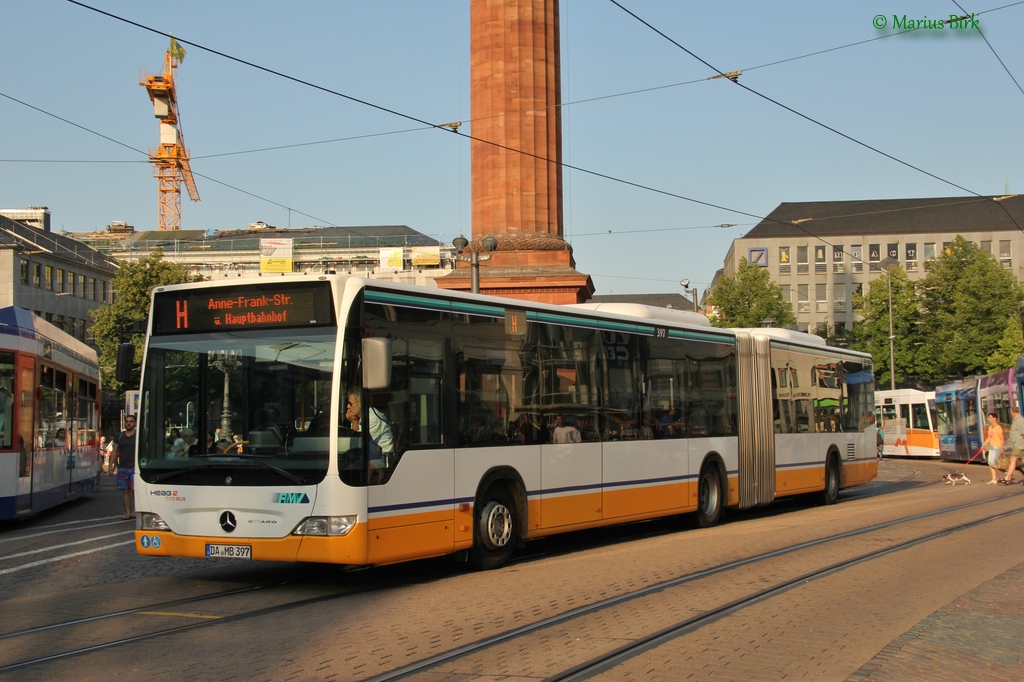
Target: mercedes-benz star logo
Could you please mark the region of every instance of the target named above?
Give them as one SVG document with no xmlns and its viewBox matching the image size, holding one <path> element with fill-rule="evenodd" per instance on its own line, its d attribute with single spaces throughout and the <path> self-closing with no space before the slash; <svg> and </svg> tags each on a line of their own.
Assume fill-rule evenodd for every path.
<svg viewBox="0 0 1024 682">
<path fill-rule="evenodd" d="M 227 533 L 233 532 L 237 527 L 237 521 L 235 515 L 230 511 L 225 511 L 220 516 L 219 520 L 221 528 Z"/>
</svg>

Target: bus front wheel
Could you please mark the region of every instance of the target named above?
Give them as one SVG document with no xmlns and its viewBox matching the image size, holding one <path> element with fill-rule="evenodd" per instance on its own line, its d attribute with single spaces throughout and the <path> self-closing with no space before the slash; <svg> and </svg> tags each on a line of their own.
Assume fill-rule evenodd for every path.
<svg viewBox="0 0 1024 682">
<path fill-rule="evenodd" d="M 484 502 L 477 514 L 474 544 L 470 554 L 470 562 L 475 569 L 488 570 L 502 566 L 510 559 L 517 543 L 516 508 L 507 490 L 499 488 L 490 490 L 484 497 Z"/>
<path fill-rule="evenodd" d="M 698 484 L 698 521 L 701 528 L 708 528 L 717 524 L 720 519 L 722 511 L 722 499 L 720 475 L 718 468 L 713 465 L 709 465 L 701 473 Z"/>
</svg>

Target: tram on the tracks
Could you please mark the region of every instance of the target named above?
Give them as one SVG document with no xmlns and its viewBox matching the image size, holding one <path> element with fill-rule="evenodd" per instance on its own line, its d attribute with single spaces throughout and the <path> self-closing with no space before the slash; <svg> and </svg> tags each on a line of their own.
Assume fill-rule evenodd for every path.
<svg viewBox="0 0 1024 682">
<path fill-rule="evenodd" d="M 875 402 L 877 423 L 884 433 L 883 456 L 936 458 L 940 455 L 935 392 L 911 389 L 875 391 Z"/>
<path fill-rule="evenodd" d="M 840 489 L 869 482 L 877 475 L 871 357 L 866 354 L 827 346 L 818 336 L 776 329 L 715 330 L 702 315 L 644 306 L 549 305 L 336 275 L 291 276 L 157 287 L 153 293 L 141 382 L 138 455 L 136 549 L 145 555 L 381 564 L 442 555 L 464 556 L 480 569 L 498 566 L 525 540 L 562 532 L 692 512 L 705 527 L 717 523 L 724 507 L 746 508 L 770 503 L 778 497 L 807 494 L 833 504 Z"/>
<path fill-rule="evenodd" d="M 99 473 L 99 452 L 100 378 L 96 351 L 27 310 L 12 306 L 0 309 L 0 519 L 11 519 L 31 515 L 94 491 Z"/>
<path fill-rule="evenodd" d="M 1021 407 L 1024 394 L 1024 356 L 1018 358 L 1016 366 L 981 376 L 973 376 L 936 387 L 936 405 L 941 458 L 958 461 L 969 461 L 977 454 L 985 437 L 986 415 L 994 412 L 1007 434 L 1011 420 L 1011 409 L 1014 405 Z M 975 461 L 984 462 L 984 457 L 978 457 Z"/>
</svg>

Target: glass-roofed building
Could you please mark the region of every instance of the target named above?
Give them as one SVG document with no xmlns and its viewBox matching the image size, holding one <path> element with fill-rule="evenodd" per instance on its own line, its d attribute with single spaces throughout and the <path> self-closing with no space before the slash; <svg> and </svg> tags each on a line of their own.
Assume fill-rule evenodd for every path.
<svg viewBox="0 0 1024 682">
<path fill-rule="evenodd" d="M 250 224 L 248 229 L 221 230 L 211 233 L 202 230 L 148 231 L 137 232 L 131 226 L 114 222 L 104 232 L 70 235 L 119 260 L 143 259 L 159 248 L 165 260 L 189 267 L 194 272 L 210 279 L 281 272 L 309 273 L 324 272 L 340 272 L 375 278 L 427 284 L 433 279 L 450 273 L 454 262 L 454 248 L 404 225 L 341 227 L 277 228 L 260 222 Z"/>
</svg>

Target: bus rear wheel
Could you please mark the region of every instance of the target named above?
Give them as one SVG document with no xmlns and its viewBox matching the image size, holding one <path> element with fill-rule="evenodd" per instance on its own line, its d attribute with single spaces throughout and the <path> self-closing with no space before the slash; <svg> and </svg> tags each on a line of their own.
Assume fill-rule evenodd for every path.
<svg viewBox="0 0 1024 682">
<path fill-rule="evenodd" d="M 823 505 L 831 505 L 837 503 L 840 484 L 840 475 L 837 461 L 835 456 L 829 456 L 826 463 L 824 489 L 819 495 L 818 502 Z"/>
<path fill-rule="evenodd" d="M 499 488 L 489 490 L 477 514 L 474 543 L 470 553 L 470 562 L 473 567 L 480 570 L 487 570 L 500 567 L 509 561 L 518 541 L 516 509 L 513 501 L 507 490 Z"/>
<path fill-rule="evenodd" d="M 700 527 L 707 528 L 714 526 L 719 522 L 722 511 L 722 499 L 720 475 L 718 468 L 713 465 L 709 465 L 701 472 L 698 482 L 698 522 Z"/>
</svg>

